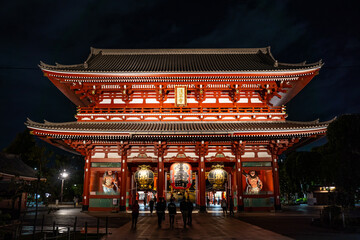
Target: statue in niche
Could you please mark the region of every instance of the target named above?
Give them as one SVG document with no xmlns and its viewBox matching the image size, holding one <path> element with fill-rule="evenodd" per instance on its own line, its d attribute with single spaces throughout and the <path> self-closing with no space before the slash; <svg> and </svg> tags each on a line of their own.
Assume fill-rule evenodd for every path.
<svg viewBox="0 0 360 240">
<path fill-rule="evenodd" d="M 107 194 L 115 194 L 118 188 L 117 184 L 117 180 L 116 175 L 113 171 L 109 170 L 105 172 L 103 176 L 103 185 L 102 183 L 103 188 L 103 192 Z"/>
<path fill-rule="evenodd" d="M 251 194 L 259 194 L 263 186 L 262 182 L 254 169 L 248 172 L 250 173 L 246 173 L 244 170 L 243 173 L 244 177 L 245 175 L 247 187 L 246 189 L 246 193 Z"/>
</svg>

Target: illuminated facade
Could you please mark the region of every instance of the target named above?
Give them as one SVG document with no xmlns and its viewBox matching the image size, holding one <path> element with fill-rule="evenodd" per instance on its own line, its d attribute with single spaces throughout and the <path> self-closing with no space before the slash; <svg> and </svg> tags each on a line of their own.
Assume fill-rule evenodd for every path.
<svg viewBox="0 0 360 240">
<path fill-rule="evenodd" d="M 320 70 L 322 63 L 304 64 L 284 64 L 274 59 L 269 48 L 251 49 L 158 49 L 132 50 L 92 49 L 86 62 L 76 65 L 49 65 L 41 63 L 40 68 L 55 86 L 78 107 L 76 121 L 61 123 L 38 123 L 28 120 L 26 124 L 33 134 L 58 147 L 85 156 L 85 169 L 83 203 L 84 210 L 125 210 L 136 197 L 139 188 L 134 176 L 140 165 L 147 165 L 154 173 L 152 185 L 148 185 L 147 191 L 168 199 L 177 194 L 188 195 L 198 206 L 201 211 L 206 210 L 206 198 L 210 192 L 222 190 L 224 196 L 233 201 L 237 210 L 258 209 L 280 209 L 278 155 L 290 148 L 306 144 L 325 134 L 329 122 L 300 122 L 286 121 L 285 104 L 293 98 Z M 184 190 L 173 189 L 177 180 L 171 181 L 171 166 L 175 163 L 188 163 L 191 168 L 177 176 L 191 175 Z M 227 173 L 212 174 L 213 178 L 227 176 L 224 185 L 212 188 L 207 178 L 213 166 L 219 164 Z"/>
</svg>

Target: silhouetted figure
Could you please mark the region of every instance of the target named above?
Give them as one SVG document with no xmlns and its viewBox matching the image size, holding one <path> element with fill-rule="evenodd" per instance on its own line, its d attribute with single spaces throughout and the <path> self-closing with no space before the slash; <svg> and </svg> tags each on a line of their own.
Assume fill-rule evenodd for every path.
<svg viewBox="0 0 360 240">
<path fill-rule="evenodd" d="M 154 201 L 152 198 L 149 203 L 150 211 L 150 212 L 152 216 L 154 205 Z"/>
<path fill-rule="evenodd" d="M 132 228 L 136 228 L 136 226 L 139 214 L 139 207 L 138 200 L 135 200 L 134 204 L 132 206 Z"/>
<path fill-rule="evenodd" d="M 193 203 L 188 199 L 187 198 L 188 210 L 188 219 L 187 224 L 191 226 L 192 224 L 192 219 Z"/>
<path fill-rule="evenodd" d="M 158 219 L 158 227 L 161 228 L 162 221 L 164 216 L 166 207 L 166 203 L 165 203 L 163 198 L 161 197 L 160 196 L 159 201 L 156 206 L 156 208 Z"/>
<path fill-rule="evenodd" d="M 184 228 L 186 228 L 186 226 L 188 215 L 188 204 L 186 200 L 184 199 L 183 199 L 180 204 L 180 212 L 181 210 L 183 220 Z"/>
<path fill-rule="evenodd" d="M 225 199 L 224 197 L 221 201 L 221 206 L 223 210 L 224 215 L 226 216 L 227 212 L 227 204 Z"/>
<path fill-rule="evenodd" d="M 78 201 L 78 199 L 75 195 L 73 199 L 74 208 L 76 208 Z"/>
<path fill-rule="evenodd" d="M 145 193 L 144 202 L 144 210 L 146 210 L 146 205 L 147 199 L 145 198 L 147 198 Z"/>
<path fill-rule="evenodd" d="M 234 217 L 234 201 L 232 197 L 230 198 L 229 207 L 229 212 L 230 216 L 233 215 Z"/>
<path fill-rule="evenodd" d="M 169 218 L 170 224 L 170 228 L 174 228 L 174 221 L 176 213 L 176 206 L 172 197 L 170 200 L 170 203 L 168 204 Z"/>
</svg>

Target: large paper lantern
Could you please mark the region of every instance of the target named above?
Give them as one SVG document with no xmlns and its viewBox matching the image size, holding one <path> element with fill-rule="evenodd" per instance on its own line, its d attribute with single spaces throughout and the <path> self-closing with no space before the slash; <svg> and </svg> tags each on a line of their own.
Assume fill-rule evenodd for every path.
<svg viewBox="0 0 360 240">
<path fill-rule="evenodd" d="M 144 165 L 139 165 L 140 169 L 139 170 L 135 172 L 135 181 L 137 182 L 139 190 L 146 190 L 151 188 L 151 185 L 154 181 L 154 172 L 150 170 L 150 166 Z"/>
<path fill-rule="evenodd" d="M 187 189 L 191 187 L 192 183 L 192 169 L 190 164 L 186 163 L 175 163 L 171 165 L 170 170 L 170 182 L 173 188 L 176 189 Z"/>
<path fill-rule="evenodd" d="M 228 176 L 227 172 L 223 169 L 225 167 L 223 166 L 218 164 L 211 167 L 214 168 L 209 172 L 208 177 L 209 182 L 212 184 L 213 188 L 213 189 L 218 190 L 223 189 L 224 185 L 227 180 Z"/>
</svg>

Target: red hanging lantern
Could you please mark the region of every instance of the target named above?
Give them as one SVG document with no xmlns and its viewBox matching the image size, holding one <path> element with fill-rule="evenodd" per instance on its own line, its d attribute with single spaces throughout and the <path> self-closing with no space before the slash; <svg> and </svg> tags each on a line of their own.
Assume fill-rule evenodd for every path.
<svg viewBox="0 0 360 240">
<path fill-rule="evenodd" d="M 176 189 L 187 189 L 191 187 L 192 183 L 192 169 L 190 164 L 186 163 L 175 163 L 171 165 L 170 170 L 170 182 L 173 188 Z"/>
</svg>

